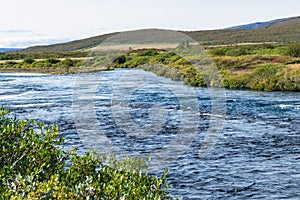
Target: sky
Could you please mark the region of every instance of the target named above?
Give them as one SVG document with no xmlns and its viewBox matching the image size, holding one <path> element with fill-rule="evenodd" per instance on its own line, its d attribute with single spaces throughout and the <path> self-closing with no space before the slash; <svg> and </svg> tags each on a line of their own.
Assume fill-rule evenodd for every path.
<svg viewBox="0 0 300 200">
<path fill-rule="evenodd" d="M 14 48 L 57 43 L 67 41 L 89 37 L 112 32 L 134 30 L 148 28 L 157 28 L 177 30 L 201 30 L 220 29 L 238 25 L 264 21 L 287 17 L 300 16 L 300 0 L 253 0 L 249 1 L 235 0 L 129 0 L 28 0 L 0 0 L 0 48 Z"/>
</svg>

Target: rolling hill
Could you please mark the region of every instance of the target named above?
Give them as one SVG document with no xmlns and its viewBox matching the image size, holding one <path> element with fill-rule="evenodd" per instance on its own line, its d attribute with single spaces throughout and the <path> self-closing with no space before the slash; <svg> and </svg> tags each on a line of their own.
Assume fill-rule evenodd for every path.
<svg viewBox="0 0 300 200">
<path fill-rule="evenodd" d="M 198 31 L 179 31 L 185 34 L 196 40 L 200 43 L 204 45 L 221 45 L 241 43 L 257 43 L 266 42 L 289 43 L 300 43 L 300 17 L 287 18 L 289 19 L 280 20 L 280 19 L 272 23 L 268 23 L 260 27 L 252 29 L 239 28 L 231 29 L 210 30 Z M 111 33 L 109 34 L 101 35 L 85 39 L 73 41 L 65 43 L 51 45 L 30 47 L 19 51 L 23 53 L 46 52 L 59 52 L 81 50 L 88 49 L 96 46 L 108 38 L 118 33 Z M 156 35 L 156 37 L 160 38 L 160 35 Z"/>
<path fill-rule="evenodd" d="M 287 20 L 282 21 L 255 29 L 251 29 L 217 30 L 202 31 L 184 32 L 185 33 L 194 39 L 205 45 L 221 45 L 225 44 L 246 43 L 254 43 L 267 42 L 290 43 L 300 43 L 300 17 L 295 17 Z"/>
</svg>

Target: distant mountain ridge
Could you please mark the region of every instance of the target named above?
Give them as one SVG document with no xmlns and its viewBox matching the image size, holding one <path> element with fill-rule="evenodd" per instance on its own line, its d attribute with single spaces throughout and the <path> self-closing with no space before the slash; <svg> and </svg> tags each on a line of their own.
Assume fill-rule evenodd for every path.
<svg viewBox="0 0 300 200">
<path fill-rule="evenodd" d="M 240 43 L 261 43 L 266 42 L 289 43 L 300 43 L 300 16 L 290 18 L 273 20 L 268 22 L 262 22 L 239 26 L 240 28 L 234 27 L 229 28 L 231 29 L 208 30 L 198 31 L 178 31 L 189 36 L 193 39 L 204 45 L 224 45 Z M 39 46 L 30 47 L 20 51 L 24 53 L 45 52 L 59 52 L 68 51 L 83 50 L 91 48 L 96 46 L 100 44 L 107 39 L 119 33 L 111 33 L 109 34 L 101 35 L 93 37 L 69 42 L 51 45 Z M 162 39 L 165 36 L 161 35 Z M 156 37 L 160 37 L 158 34 Z"/>
<path fill-rule="evenodd" d="M 13 51 L 21 50 L 21 48 L 0 48 L 0 52 L 4 52 Z"/>
<path fill-rule="evenodd" d="M 227 30 L 244 29 L 254 29 L 265 26 L 273 24 L 279 22 L 290 19 L 294 18 L 292 17 L 290 18 L 285 18 L 277 19 L 269 21 L 262 22 L 258 22 L 242 25 L 233 26 L 225 29 L 227 29 Z"/>
</svg>

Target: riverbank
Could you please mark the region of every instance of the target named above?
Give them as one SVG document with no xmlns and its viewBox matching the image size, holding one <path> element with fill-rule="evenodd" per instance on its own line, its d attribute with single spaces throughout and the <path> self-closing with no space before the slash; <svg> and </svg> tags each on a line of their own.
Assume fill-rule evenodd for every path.
<svg viewBox="0 0 300 200">
<path fill-rule="evenodd" d="M 158 75 L 170 78 L 176 81 L 182 81 L 187 85 L 199 87 L 224 87 L 228 89 L 254 90 L 263 91 L 285 91 L 300 92 L 300 61 L 298 52 L 300 48 L 299 45 L 259 44 L 248 44 L 246 45 L 216 46 L 206 47 L 206 51 L 209 56 L 203 57 L 193 57 L 190 59 L 201 63 L 201 67 L 191 64 L 191 61 L 186 59 L 175 53 L 154 49 L 150 49 L 134 50 L 118 58 L 107 66 L 101 62 L 102 56 L 87 57 L 93 53 L 78 53 L 74 52 L 66 53 L 57 53 L 57 56 L 65 55 L 67 58 L 44 58 L 48 55 L 38 54 L 31 54 L 32 57 L 24 57 L 27 55 L 10 55 L 10 58 L 24 58 L 16 60 L 4 60 L 0 61 L 0 72 L 22 72 L 37 73 L 64 74 L 99 71 L 117 68 L 142 68 Z M 211 73 L 209 66 L 215 64 L 220 80 L 208 81 Z M 156 64 L 156 67 L 149 67 L 149 64 Z M 55 56 L 56 54 L 51 54 L 51 56 Z M 104 57 L 108 57 L 104 53 Z"/>
<path fill-rule="evenodd" d="M 264 91 L 285 91 L 300 92 L 300 60 L 297 51 L 300 51 L 300 45 L 296 46 L 296 51 L 294 46 L 281 45 L 275 44 L 256 44 L 254 45 L 242 45 L 219 47 L 211 47 L 206 49 L 208 56 L 198 55 L 200 56 L 187 56 L 183 58 L 179 55 L 172 52 L 164 52 L 153 50 L 144 50 L 127 54 L 120 59 L 118 59 L 112 64 L 112 68 L 132 68 L 139 67 L 152 72 L 160 76 L 168 77 L 176 81 L 182 81 L 187 85 L 199 87 L 224 87 L 228 89 L 253 90 Z M 152 66 L 146 65 L 149 63 L 159 64 Z"/>
</svg>

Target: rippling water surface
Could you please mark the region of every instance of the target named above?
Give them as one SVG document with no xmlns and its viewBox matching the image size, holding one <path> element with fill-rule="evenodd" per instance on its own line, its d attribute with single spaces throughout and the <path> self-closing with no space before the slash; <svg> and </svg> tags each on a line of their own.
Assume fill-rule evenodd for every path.
<svg viewBox="0 0 300 200">
<path fill-rule="evenodd" d="M 156 167 L 154 173 L 159 175 L 165 165 L 169 168 L 168 181 L 170 193 L 175 196 L 179 196 L 185 199 L 282 199 L 300 199 L 300 93 L 294 93 L 241 91 L 226 90 L 226 100 L 224 96 L 226 112 L 220 116 L 215 114 L 213 110 L 214 105 L 211 91 L 207 89 L 195 89 L 194 93 L 187 92 L 193 89 L 183 85 L 179 82 L 175 82 L 138 69 L 131 70 L 127 69 L 84 74 L 84 80 L 78 75 L 1 74 L 0 75 L 0 104 L 5 105 L 22 118 L 34 118 L 50 123 L 57 122 L 60 128 L 61 134 L 66 137 L 65 148 L 77 147 L 84 153 L 88 147 L 99 144 L 100 136 L 94 135 L 99 133 L 120 153 L 136 155 L 154 155 Z M 212 118 L 221 121 L 216 125 L 222 128 L 214 148 L 203 158 L 199 158 L 199 152 L 208 133 L 212 125 Z M 83 103 L 85 99 L 92 103 L 91 112 L 86 111 L 80 112 L 74 101 Z M 80 127 L 88 133 L 94 134 L 93 138 L 79 133 Z M 181 140 L 176 139 L 181 131 L 187 136 Z M 92 122 L 89 128 L 82 126 L 83 121 Z M 165 152 L 165 147 L 171 144 L 175 147 Z M 123 76 L 130 71 L 134 76 Z M 86 91 L 91 91 L 91 96 L 86 95 Z M 222 119 L 225 119 L 225 125 L 221 124 Z M 94 83 L 93 87 L 88 87 L 90 83 Z M 196 98 L 197 106 L 193 105 Z M 88 90 L 81 90 L 84 86 Z M 197 124 L 193 123 L 197 118 Z"/>
</svg>

